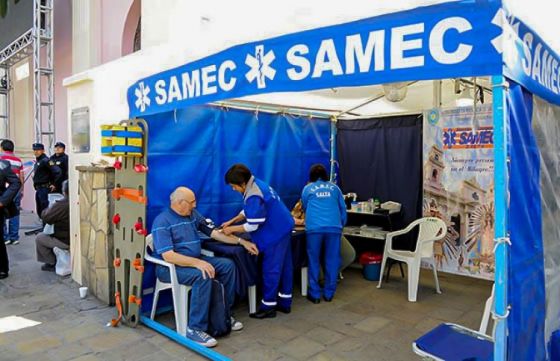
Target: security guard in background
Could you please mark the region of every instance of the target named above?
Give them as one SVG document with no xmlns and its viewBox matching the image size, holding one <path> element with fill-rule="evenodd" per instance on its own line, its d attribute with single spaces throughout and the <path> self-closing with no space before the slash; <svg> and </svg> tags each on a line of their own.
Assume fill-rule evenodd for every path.
<svg viewBox="0 0 560 361">
<path fill-rule="evenodd" d="M 56 184 L 61 184 L 62 173 L 59 167 L 54 164 L 45 153 L 43 144 L 39 143 L 35 143 L 32 147 L 36 160 L 34 167 L 33 185 L 36 191 L 35 197 L 37 214 L 40 216 L 43 210 L 48 207 L 48 193 L 56 191 Z"/>
<path fill-rule="evenodd" d="M 68 156 L 65 152 L 65 144 L 59 141 L 54 145 L 55 153 L 49 159 L 61 170 L 61 174 L 60 183 L 57 183 L 56 186 L 57 192 L 62 193 L 62 183 L 68 179 Z"/>
</svg>

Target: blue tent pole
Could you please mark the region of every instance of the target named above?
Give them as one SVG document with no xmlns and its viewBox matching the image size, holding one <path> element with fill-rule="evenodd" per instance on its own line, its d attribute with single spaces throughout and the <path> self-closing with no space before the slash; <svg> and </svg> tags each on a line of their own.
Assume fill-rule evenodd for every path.
<svg viewBox="0 0 560 361">
<path fill-rule="evenodd" d="M 337 135 L 336 122 L 337 121 L 336 117 L 332 117 L 331 119 L 330 128 L 330 181 L 333 182 L 336 180 L 335 168 L 336 154 L 336 133 Z"/>
<path fill-rule="evenodd" d="M 508 254 L 507 213 L 508 203 L 507 146 L 507 121 L 505 107 L 505 92 L 506 82 L 504 76 L 492 76 L 493 98 L 494 147 L 494 160 L 495 172 L 494 176 L 495 226 L 495 239 L 496 243 L 495 256 L 495 307 L 496 323 L 494 350 L 494 360 L 503 361 L 507 360 L 507 325 L 508 301 L 507 296 Z"/>
<path fill-rule="evenodd" d="M 211 360 L 216 361 L 231 361 L 231 359 L 209 348 L 202 346 L 171 329 L 158 322 L 155 321 L 144 315 L 141 315 L 140 319 L 143 324 L 147 326 L 180 344 L 197 353 Z"/>
</svg>

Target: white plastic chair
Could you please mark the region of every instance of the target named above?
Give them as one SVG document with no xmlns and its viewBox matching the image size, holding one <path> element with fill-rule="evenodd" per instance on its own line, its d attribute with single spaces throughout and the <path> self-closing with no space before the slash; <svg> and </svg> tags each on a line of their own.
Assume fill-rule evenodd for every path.
<svg viewBox="0 0 560 361">
<path fill-rule="evenodd" d="M 176 331 L 183 336 L 186 336 L 186 332 L 188 324 L 188 319 L 189 293 L 192 287 L 178 283 L 178 280 L 175 265 L 151 256 L 149 251 L 153 250 L 153 243 L 152 236 L 151 234 L 146 237 L 145 254 L 145 260 L 155 264 L 163 266 L 169 269 L 171 283 L 167 283 L 163 282 L 156 278 L 156 284 L 154 290 L 154 297 L 150 317 L 154 321 L 160 292 L 171 288 L 176 326 Z"/>
<path fill-rule="evenodd" d="M 441 219 L 433 217 L 426 217 L 414 221 L 403 230 L 388 233 L 386 237 L 386 241 L 381 268 L 381 275 L 383 275 L 387 259 L 388 258 L 407 263 L 408 279 L 408 300 L 411 302 L 416 302 L 421 261 L 423 259 L 427 260 L 431 265 L 433 270 L 437 294 L 441 294 L 437 273 L 433 250 L 433 242 L 442 239 L 447 234 L 447 226 Z M 418 236 L 415 251 L 397 250 L 393 249 L 392 241 L 394 237 L 405 234 L 411 231 L 415 226 L 419 226 Z M 383 278 L 380 276 L 377 288 L 381 288 Z"/>
<path fill-rule="evenodd" d="M 301 268 L 301 295 L 305 297 L 307 296 L 308 286 L 308 267 L 306 266 Z"/>
<path fill-rule="evenodd" d="M 485 303 L 485 307 L 484 309 L 480 327 L 478 332 L 481 334 L 485 334 L 491 336 L 495 333 L 492 330 L 491 334 L 487 334 L 488 325 L 490 317 L 491 312 L 494 307 L 495 295 L 494 296 L 495 290 L 495 285 L 493 285 L 491 291 L 491 295 L 487 300 Z M 494 322 L 494 327 L 496 326 Z"/>
</svg>

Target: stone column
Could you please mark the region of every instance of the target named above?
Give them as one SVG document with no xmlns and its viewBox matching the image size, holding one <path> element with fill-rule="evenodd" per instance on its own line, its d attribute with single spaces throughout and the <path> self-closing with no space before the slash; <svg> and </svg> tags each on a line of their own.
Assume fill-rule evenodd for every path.
<svg viewBox="0 0 560 361">
<path fill-rule="evenodd" d="M 89 292 L 104 302 L 110 305 L 114 304 L 114 297 L 113 236 L 110 218 L 114 210 L 114 202 L 111 196 L 111 191 L 114 187 L 115 173 L 112 167 L 79 166 L 75 168 L 79 173 L 79 192 L 81 260 L 82 285 L 89 287 Z"/>
</svg>

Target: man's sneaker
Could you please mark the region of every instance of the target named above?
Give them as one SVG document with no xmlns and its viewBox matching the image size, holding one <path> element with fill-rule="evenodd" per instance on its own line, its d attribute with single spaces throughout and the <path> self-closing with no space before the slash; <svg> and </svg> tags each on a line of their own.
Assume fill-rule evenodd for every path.
<svg viewBox="0 0 560 361">
<path fill-rule="evenodd" d="M 193 330 L 189 328 L 187 328 L 187 330 L 186 337 L 195 342 L 203 346 L 208 347 L 214 347 L 218 344 L 217 340 L 212 337 L 205 332 L 196 330 Z"/>
<path fill-rule="evenodd" d="M 9 245 L 13 243 L 12 242 L 11 240 L 4 240 L 5 245 Z"/>
<path fill-rule="evenodd" d="M 16 245 L 19 244 L 19 240 L 12 240 L 11 243 L 12 245 Z"/>
<path fill-rule="evenodd" d="M 242 330 L 244 326 L 241 322 L 237 320 L 233 317 L 231 317 L 231 327 L 232 331 L 238 331 Z"/>
</svg>

